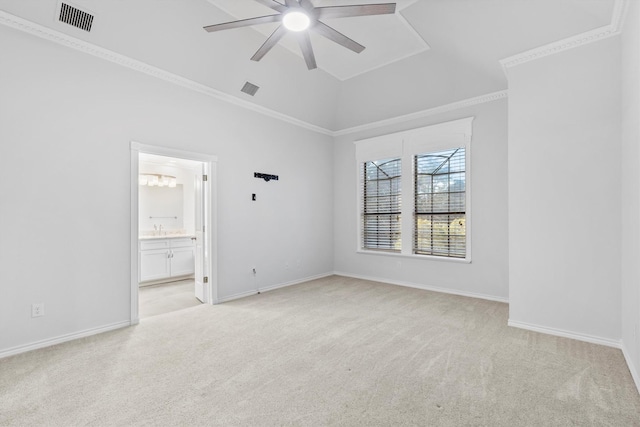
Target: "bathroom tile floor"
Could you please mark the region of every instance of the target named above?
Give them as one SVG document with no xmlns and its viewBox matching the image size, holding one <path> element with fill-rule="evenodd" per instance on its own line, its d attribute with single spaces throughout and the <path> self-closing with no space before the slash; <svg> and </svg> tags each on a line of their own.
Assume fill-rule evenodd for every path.
<svg viewBox="0 0 640 427">
<path fill-rule="evenodd" d="M 180 310 L 199 305 L 202 303 L 194 297 L 194 279 L 178 281 L 148 286 L 139 287 L 139 315 L 140 319 L 166 313 Z"/>
</svg>

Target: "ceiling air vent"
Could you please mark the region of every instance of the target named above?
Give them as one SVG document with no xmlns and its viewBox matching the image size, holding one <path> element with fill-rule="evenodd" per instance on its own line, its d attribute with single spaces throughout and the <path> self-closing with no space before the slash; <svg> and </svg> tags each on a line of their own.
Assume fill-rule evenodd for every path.
<svg viewBox="0 0 640 427">
<path fill-rule="evenodd" d="M 248 94 L 248 95 L 253 96 L 255 95 L 259 88 L 259 87 L 247 81 L 242 88 L 241 91 Z"/>
<path fill-rule="evenodd" d="M 94 17 L 93 15 L 79 9 L 70 5 L 65 3 L 61 3 L 60 8 L 59 21 L 68 24 L 85 31 L 90 32 Z"/>
</svg>

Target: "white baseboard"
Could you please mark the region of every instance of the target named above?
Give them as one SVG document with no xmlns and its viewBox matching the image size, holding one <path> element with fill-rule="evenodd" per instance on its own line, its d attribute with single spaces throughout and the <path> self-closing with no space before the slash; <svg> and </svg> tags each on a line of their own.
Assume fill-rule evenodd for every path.
<svg viewBox="0 0 640 427">
<path fill-rule="evenodd" d="M 365 280 L 378 282 L 395 285 L 442 293 L 475 298 L 504 303 L 509 303 L 508 298 L 501 297 L 452 289 L 434 286 L 401 281 L 355 274 L 337 271 L 332 274 Z"/>
<path fill-rule="evenodd" d="M 98 334 L 129 326 L 131 325 L 131 321 L 124 321 L 73 333 L 63 335 L 31 343 L 14 347 L 0 351 L 0 359 L 37 349 L 47 347 L 81 338 Z"/>
<path fill-rule="evenodd" d="M 514 327 L 550 335 L 562 337 L 590 343 L 621 349 L 621 341 L 579 333 L 553 328 L 536 325 L 509 319 L 508 322 L 508 326 Z"/>
<path fill-rule="evenodd" d="M 640 376 L 623 341 L 621 347 L 621 348 L 626 362 L 635 384 L 638 391 L 640 395 Z"/>
<path fill-rule="evenodd" d="M 160 284 L 166 284 L 190 279 L 194 280 L 195 276 L 192 274 L 188 275 L 174 277 L 148 281 L 144 282 L 139 282 L 138 287 L 143 288 L 148 286 L 152 286 Z"/>
<path fill-rule="evenodd" d="M 311 276 L 305 278 L 279 284 L 265 287 L 259 289 L 259 292 L 265 292 L 285 287 L 300 284 L 306 282 L 323 278 L 330 276 L 335 274 L 332 272 Z"/>
<path fill-rule="evenodd" d="M 288 282 L 273 285 L 259 288 L 257 290 L 253 290 L 220 298 L 218 299 L 218 303 L 222 303 L 258 294 L 259 293 L 266 292 L 281 288 L 299 284 L 310 281 L 330 276 L 335 274 L 333 272 L 330 272 L 321 274 L 307 277 Z"/>
<path fill-rule="evenodd" d="M 252 290 L 246 292 L 235 294 L 229 296 L 218 298 L 217 304 L 227 302 L 238 299 L 244 298 L 250 296 L 255 295 L 258 293 L 256 290 Z"/>
</svg>

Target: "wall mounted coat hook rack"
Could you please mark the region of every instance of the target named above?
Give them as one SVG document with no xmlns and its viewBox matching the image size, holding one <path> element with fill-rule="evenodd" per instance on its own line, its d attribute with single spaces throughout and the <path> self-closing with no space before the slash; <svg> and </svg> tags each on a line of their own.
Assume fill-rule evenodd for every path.
<svg viewBox="0 0 640 427">
<path fill-rule="evenodd" d="M 279 178 L 278 175 L 274 175 L 270 174 L 262 173 L 255 172 L 254 175 L 255 178 L 261 178 L 268 182 L 271 180 L 276 180 L 276 182 Z"/>
</svg>

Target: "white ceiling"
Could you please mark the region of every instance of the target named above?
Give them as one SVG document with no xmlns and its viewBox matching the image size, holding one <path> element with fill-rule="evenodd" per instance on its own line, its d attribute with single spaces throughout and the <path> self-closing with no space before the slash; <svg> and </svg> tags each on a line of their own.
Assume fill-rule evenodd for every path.
<svg viewBox="0 0 640 427">
<path fill-rule="evenodd" d="M 367 47 L 360 56 L 324 39 L 312 40 L 319 69 L 308 71 L 296 45 L 278 44 L 258 63 L 249 59 L 267 37 L 258 29 L 246 28 L 210 33 L 203 30 L 202 26 L 274 12 L 252 0 L 74 0 L 70 3 L 97 15 L 90 34 L 55 20 L 56 0 L 0 0 L 0 10 L 87 42 L 154 66 L 218 91 L 307 123 L 334 131 L 427 109 L 508 88 L 499 60 L 552 42 L 610 24 L 615 0 L 399 0 L 396 15 L 336 19 L 328 24 Z M 393 0 L 318 0 L 312 0 L 315 5 L 328 4 L 382 3 Z M 254 98 L 239 92 L 246 80 L 261 87 Z"/>
<path fill-rule="evenodd" d="M 396 13 L 392 15 L 370 16 L 323 20 L 323 22 L 366 47 L 359 55 L 310 31 L 312 44 L 318 67 L 340 80 L 346 80 L 372 70 L 428 50 L 429 46 L 403 17 L 402 11 L 418 0 L 396 0 Z M 245 19 L 274 14 L 274 11 L 254 1 L 222 0 L 207 0 L 212 4 L 227 13 L 235 19 Z M 242 32 L 256 31 L 266 38 L 273 33 L 279 24 L 264 24 L 229 31 L 239 32 L 238 37 L 242 37 Z M 316 0 L 313 4 L 317 7 L 351 4 L 369 4 L 372 0 L 356 0 L 344 1 Z M 285 36 L 279 44 L 301 58 L 303 57 L 295 38 Z M 215 33 L 210 37 L 216 37 Z"/>
</svg>

